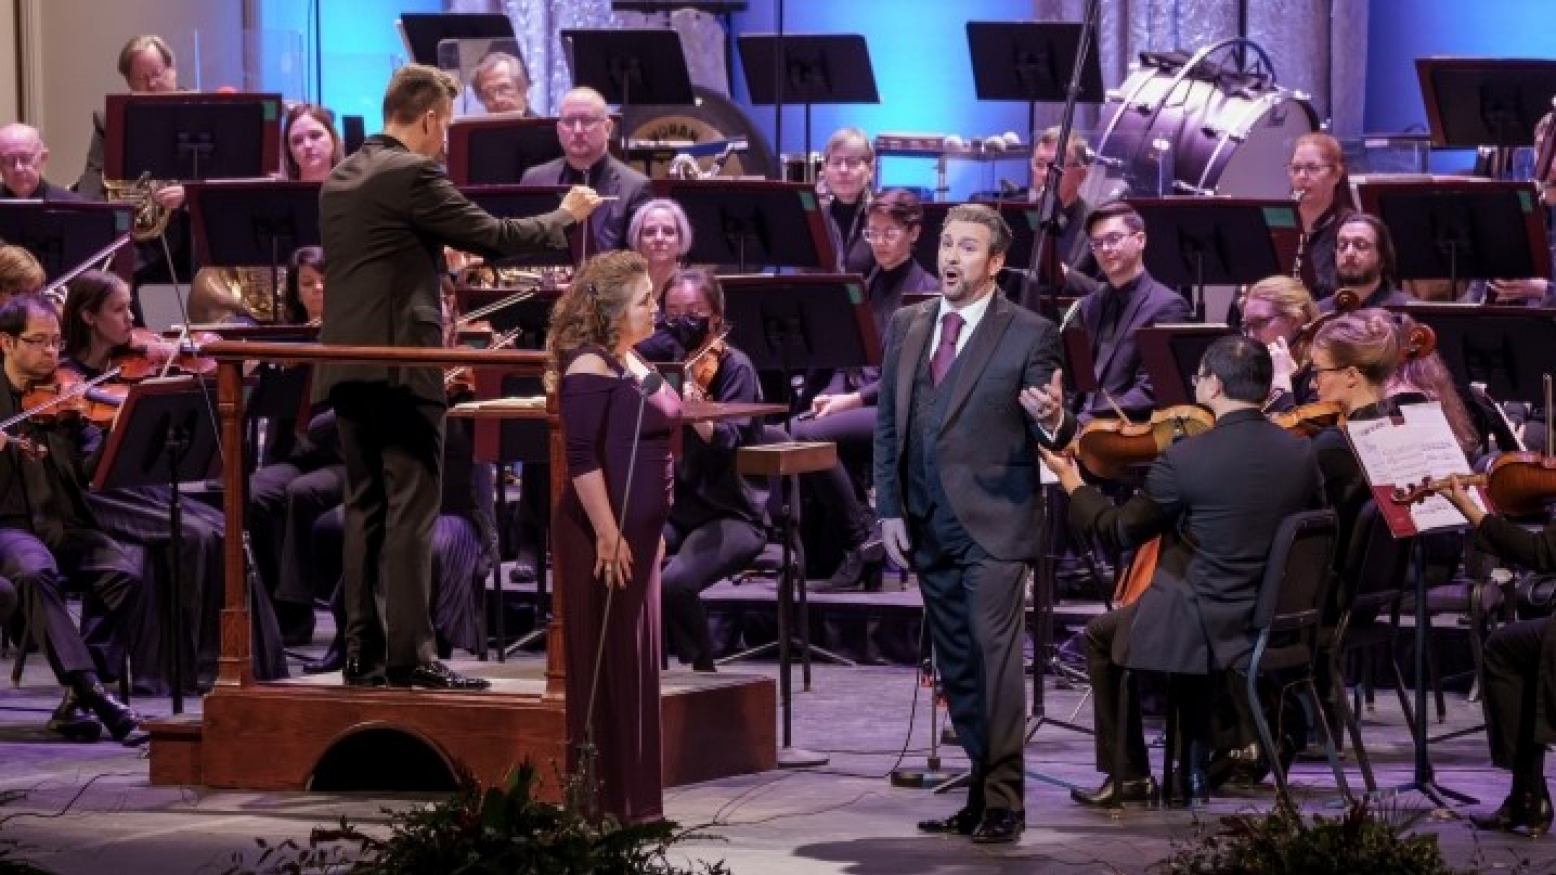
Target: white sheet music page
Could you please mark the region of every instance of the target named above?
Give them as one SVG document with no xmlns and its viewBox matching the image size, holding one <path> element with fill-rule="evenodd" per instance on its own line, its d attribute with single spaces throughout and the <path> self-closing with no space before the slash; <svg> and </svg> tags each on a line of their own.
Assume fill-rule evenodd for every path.
<svg viewBox="0 0 1556 875">
<path fill-rule="evenodd" d="M 1416 485 L 1429 478 L 1434 480 L 1473 473 L 1439 404 L 1431 403 L 1401 406 L 1402 425 L 1385 419 L 1348 423 L 1347 431 L 1369 481 L 1374 486 L 1386 485 L 1394 487 Z M 1468 521 L 1441 495 L 1433 495 L 1410 507 L 1410 516 L 1418 532 L 1463 527 Z M 1480 497 L 1472 491 L 1473 499 L 1480 505 Z"/>
</svg>

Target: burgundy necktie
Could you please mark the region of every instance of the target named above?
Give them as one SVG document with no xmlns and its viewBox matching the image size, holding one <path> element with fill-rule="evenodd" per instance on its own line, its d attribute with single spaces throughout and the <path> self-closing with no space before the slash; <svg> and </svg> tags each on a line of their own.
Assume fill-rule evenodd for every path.
<svg viewBox="0 0 1556 875">
<path fill-rule="evenodd" d="M 955 312 L 948 312 L 942 318 L 940 341 L 932 355 L 930 366 L 932 384 L 938 388 L 951 368 L 956 357 L 956 348 L 960 333 L 965 321 L 961 315 Z"/>
</svg>

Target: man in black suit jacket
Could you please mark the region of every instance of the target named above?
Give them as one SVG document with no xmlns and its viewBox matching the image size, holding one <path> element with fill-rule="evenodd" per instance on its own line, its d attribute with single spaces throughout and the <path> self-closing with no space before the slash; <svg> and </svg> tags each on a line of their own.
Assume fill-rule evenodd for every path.
<svg viewBox="0 0 1556 875">
<path fill-rule="evenodd" d="M 943 298 L 898 310 L 888 328 L 879 392 L 874 457 L 877 504 L 885 547 L 896 563 L 916 571 L 952 721 L 973 768 L 967 805 L 947 819 L 920 822 L 920 831 L 967 835 L 982 843 L 1015 841 L 1025 826 L 1023 757 L 1025 704 L 1021 643 L 1026 565 L 1037 557 L 1040 527 L 1039 480 L 1034 445 L 1063 446 L 1074 429 L 1062 406 L 1059 338 L 1054 324 L 995 293 L 997 276 L 1010 245 L 1011 231 L 995 211 L 979 204 L 953 207 L 943 227 L 938 255 Z"/>
<path fill-rule="evenodd" d="M 1078 411 L 1083 417 L 1114 414 L 1113 403 L 1130 417 L 1150 412 L 1155 406 L 1154 390 L 1143 366 L 1135 337 L 1136 329 L 1160 323 L 1178 323 L 1190 320 L 1190 309 L 1183 297 L 1154 280 L 1144 268 L 1143 253 L 1147 242 L 1143 218 L 1125 202 L 1117 201 L 1099 207 L 1087 217 L 1085 226 L 1090 246 L 1107 282 L 1081 301 L 1078 319 L 1090 338 L 1093 363 L 1098 385 L 1105 391 L 1078 394 Z"/>
<path fill-rule="evenodd" d="M 67 189 L 50 183 L 42 176 L 50 153 L 36 129 L 24 124 L 15 123 L 0 127 L 0 199 L 34 199 L 48 201 L 80 201 L 85 200 Z"/>
<path fill-rule="evenodd" d="M 626 232 L 632 216 L 651 196 L 649 178 L 609 155 L 607 149 L 613 125 L 604 98 L 592 88 L 577 87 L 564 94 L 558 108 L 558 134 L 565 157 L 526 169 L 520 180 L 523 185 L 587 185 L 604 197 L 617 198 L 606 203 L 589 219 L 589 234 L 585 244 L 587 255 L 632 246 Z"/>
<path fill-rule="evenodd" d="M 565 247 L 565 228 L 586 218 L 600 199 L 586 187 L 569 191 L 558 210 L 533 219 L 497 219 L 470 202 L 450 183 L 439 162 L 459 82 L 441 70 L 411 64 L 395 72 L 384 97 L 385 128 L 334 169 L 320 192 L 320 231 L 328 257 L 328 288 L 320 341 L 329 344 L 423 347 L 443 346 L 443 317 L 440 293 L 444 246 L 491 257 Z M 446 394 L 440 369 L 380 365 L 320 365 L 314 373 L 313 400 L 333 402 L 346 471 L 344 580 L 347 612 L 345 682 L 350 685 L 393 685 L 467 689 L 487 686 L 484 680 L 460 677 L 437 661 L 428 605 L 431 570 L 431 537 L 441 501 L 441 464 Z M 375 603 L 375 587 L 381 584 L 385 615 L 379 618 Z"/>
<path fill-rule="evenodd" d="M 1320 478 L 1311 441 L 1288 433 L 1266 420 L 1259 410 L 1268 394 L 1273 368 L 1266 346 L 1237 334 L 1216 340 L 1203 356 L 1195 381 L 1196 401 L 1217 414 L 1212 430 L 1169 447 L 1152 465 L 1144 489 L 1118 508 L 1092 486 L 1082 486 L 1075 461 L 1045 452 L 1042 457 L 1070 496 L 1069 519 L 1074 528 L 1124 550 L 1161 536 L 1161 550 L 1150 584 L 1138 601 L 1091 620 L 1084 631 L 1094 706 L 1097 768 L 1108 776 L 1097 792 L 1072 791 L 1072 799 L 1090 807 L 1115 807 L 1152 801 L 1158 795 L 1145 748 L 1137 695 L 1131 686 L 1126 714 L 1118 714 L 1124 668 L 1172 673 L 1182 728 L 1184 764 L 1173 800 L 1197 805 L 1209 797 L 1204 769 L 1209 742 L 1209 674 L 1229 667 L 1252 648 L 1251 616 L 1275 531 L 1287 515 L 1322 505 Z"/>
</svg>

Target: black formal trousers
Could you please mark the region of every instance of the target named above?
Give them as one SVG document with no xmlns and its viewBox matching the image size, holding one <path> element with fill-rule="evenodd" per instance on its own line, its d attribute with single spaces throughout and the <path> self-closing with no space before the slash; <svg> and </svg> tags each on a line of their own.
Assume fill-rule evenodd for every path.
<svg viewBox="0 0 1556 875">
<path fill-rule="evenodd" d="M 699 595 L 720 580 L 746 568 L 765 546 L 766 536 L 758 527 L 743 519 L 723 517 L 709 520 L 694 528 L 682 530 L 671 521 L 665 527 L 666 550 L 670 559 L 661 574 L 662 625 L 669 649 L 681 662 L 700 667 L 710 667 L 714 656 L 705 607 Z"/>
<path fill-rule="evenodd" d="M 1137 675 L 1125 669 L 1129 633 L 1136 616 L 1136 605 L 1131 604 L 1099 615 L 1086 624 L 1084 632 L 1088 674 L 1093 699 L 1095 767 L 1099 771 L 1121 781 L 1139 780 L 1152 774 L 1144 737 Z M 1169 703 L 1179 719 L 1178 742 L 1199 743 L 1208 754 L 1211 731 L 1211 686 L 1209 675 L 1170 674 L 1168 691 Z"/>
<path fill-rule="evenodd" d="M 139 610 L 143 590 L 137 562 L 119 544 L 96 530 L 67 529 L 57 550 L 52 551 L 29 530 L 0 527 L 0 575 L 12 581 L 18 592 L 28 634 L 44 653 L 60 684 L 67 684 L 74 673 L 94 671 L 104 678 L 116 678 L 124 659 L 127 620 Z M 67 580 L 84 591 L 83 616 L 93 618 L 79 629 L 67 611 L 64 596 Z"/>
<path fill-rule="evenodd" d="M 977 545 L 948 507 L 934 506 L 926 519 L 908 518 L 913 556 L 934 651 L 953 726 L 973 768 L 967 807 L 1024 810 L 1025 687 L 1021 646 L 1026 562 L 998 561 Z"/>
<path fill-rule="evenodd" d="M 315 567 L 313 528 L 317 518 L 343 501 L 345 484 L 345 466 L 336 462 L 307 470 L 292 462 L 280 462 L 259 468 L 250 478 L 249 513 L 248 524 L 263 579 L 269 592 L 276 602 L 305 606 L 311 610 L 314 598 L 329 598 L 333 589 L 334 579 L 324 591 L 314 591 L 310 569 Z"/>
<path fill-rule="evenodd" d="M 861 501 L 855 484 L 864 482 L 873 465 L 874 434 L 877 410 L 871 405 L 820 418 L 797 420 L 791 423 L 790 432 L 796 441 L 833 442 L 837 446 L 838 462 L 828 470 L 800 476 L 801 489 L 811 494 L 814 506 L 823 510 L 847 538 L 847 546 L 854 549 L 869 540 L 872 526 L 871 515 Z"/>
<path fill-rule="evenodd" d="M 346 653 L 368 667 L 382 664 L 391 669 L 406 669 L 436 659 L 435 637 L 430 615 L 433 529 L 440 511 L 445 406 L 418 399 L 403 389 L 372 383 L 351 383 L 337 386 L 333 395 L 345 468 L 344 528 L 342 561 L 346 619 Z"/>
<path fill-rule="evenodd" d="M 1483 657 L 1483 706 L 1493 765 L 1513 771 L 1516 780 L 1539 782 L 1543 780 L 1545 745 L 1537 740 L 1543 635 L 1549 618 L 1518 621 L 1499 628 L 1486 640 Z"/>
</svg>

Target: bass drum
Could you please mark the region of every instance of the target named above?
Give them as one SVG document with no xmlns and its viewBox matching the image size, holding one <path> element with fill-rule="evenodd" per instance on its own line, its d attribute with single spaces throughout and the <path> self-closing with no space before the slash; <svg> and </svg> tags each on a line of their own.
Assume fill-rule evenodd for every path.
<svg viewBox="0 0 1556 875">
<path fill-rule="evenodd" d="M 1269 76 L 1236 73 L 1197 63 L 1206 53 L 1187 61 L 1180 56 L 1143 56 L 1146 66 L 1131 75 L 1117 92 L 1110 92 L 1102 117 L 1107 119 L 1091 175 L 1100 179 L 1087 190 L 1095 200 L 1097 189 L 1143 197 L 1177 194 L 1210 194 L 1263 199 L 1287 199 L 1291 192 L 1284 166 L 1289 160 L 1297 138 L 1318 129 L 1318 118 L 1306 96 L 1271 83 Z"/>
<path fill-rule="evenodd" d="M 629 138 L 700 143 L 744 137 L 749 145 L 747 151 L 733 154 L 719 175 L 728 177 L 745 176 L 770 177 L 775 163 L 773 153 L 764 137 L 743 109 L 724 96 L 700 86 L 693 86 L 696 105 L 654 105 L 628 106 L 624 122 Z M 665 177 L 669 162 L 660 161 L 652 165 L 652 177 Z M 698 158 L 698 164 L 704 173 L 710 170 L 714 157 Z"/>
</svg>

